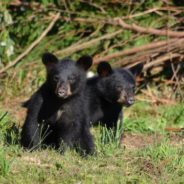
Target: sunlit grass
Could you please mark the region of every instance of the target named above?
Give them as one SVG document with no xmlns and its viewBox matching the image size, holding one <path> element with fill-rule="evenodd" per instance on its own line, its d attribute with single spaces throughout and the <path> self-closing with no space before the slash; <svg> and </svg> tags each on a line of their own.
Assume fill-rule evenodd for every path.
<svg viewBox="0 0 184 184">
<path fill-rule="evenodd" d="M 50 149 L 52 148 L 41 149 L 31 152 L 24 151 L 19 144 L 20 127 L 17 131 L 14 127 L 16 120 L 6 112 L 0 112 L 1 121 L 0 122 L 1 131 L 0 150 L 0 183 L 75 183 L 148 183 L 183 183 L 184 171 L 184 148 L 182 143 L 183 135 L 182 133 L 172 133 L 171 136 L 165 131 L 165 127 L 169 126 L 182 125 L 182 117 L 178 117 L 183 110 L 183 106 L 179 104 L 174 107 L 166 106 L 157 106 L 157 109 L 152 110 L 150 105 L 142 103 L 138 103 L 130 109 L 125 109 L 125 118 L 123 130 L 119 123 L 116 130 L 108 130 L 106 127 L 98 126 L 91 129 L 93 135 L 95 140 L 96 150 L 96 154 L 85 158 L 81 157 L 74 149 L 67 149 L 65 153 L 61 154 L 56 150 Z M 146 138 L 141 140 L 143 141 L 153 134 L 159 135 L 159 139 L 152 141 L 149 143 L 146 142 L 143 146 L 131 148 L 126 145 L 120 145 L 120 140 L 122 130 L 125 136 L 132 133 L 135 135 L 138 134 L 142 137 Z M 140 114 L 143 109 L 146 109 L 147 113 Z M 178 118 L 177 124 L 173 120 Z M 173 141 L 169 138 L 173 136 Z M 175 114 L 172 112 L 177 109 Z M 127 113 L 128 110 L 132 113 Z"/>
</svg>

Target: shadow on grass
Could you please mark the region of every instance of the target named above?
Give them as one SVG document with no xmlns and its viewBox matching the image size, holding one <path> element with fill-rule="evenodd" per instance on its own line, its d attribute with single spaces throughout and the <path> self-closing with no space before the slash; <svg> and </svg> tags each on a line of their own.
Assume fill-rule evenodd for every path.
<svg viewBox="0 0 184 184">
<path fill-rule="evenodd" d="M 15 122 L 11 121 L 8 115 L 8 112 L 7 112 L 0 114 L 0 131 L 1 129 L 0 134 L 1 140 L 3 140 L 3 143 L 7 145 L 15 145 L 20 143 L 20 128 L 18 127 L 17 126 Z"/>
</svg>

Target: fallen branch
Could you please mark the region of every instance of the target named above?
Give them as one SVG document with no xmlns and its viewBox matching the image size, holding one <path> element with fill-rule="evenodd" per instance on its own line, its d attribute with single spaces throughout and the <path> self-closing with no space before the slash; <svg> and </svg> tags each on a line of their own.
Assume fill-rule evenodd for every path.
<svg viewBox="0 0 184 184">
<path fill-rule="evenodd" d="M 150 99 L 150 96 L 149 99 L 145 98 L 136 97 L 136 101 L 137 100 L 150 103 L 155 104 L 163 104 L 172 105 L 176 105 L 176 102 L 169 99 L 162 99 L 158 98 L 154 99 Z"/>
<path fill-rule="evenodd" d="M 184 128 L 174 127 L 167 127 L 166 126 L 165 131 L 172 132 L 184 132 Z"/>
<path fill-rule="evenodd" d="M 57 54 L 61 56 L 64 56 L 62 55 L 66 56 L 70 55 L 70 54 L 81 50 L 86 49 L 95 45 L 96 44 L 98 44 L 101 40 L 110 39 L 119 34 L 123 32 L 123 30 L 118 30 L 118 31 L 111 33 L 106 34 L 102 36 L 91 40 L 77 45 L 76 44 L 75 42 L 74 45 L 72 45 L 68 47 L 67 48 L 60 51 L 58 51 L 54 54 Z"/>
<path fill-rule="evenodd" d="M 114 22 L 117 25 L 119 25 L 125 29 L 127 29 L 141 33 L 146 33 L 156 35 L 163 36 L 176 37 L 180 38 L 178 37 L 184 37 L 184 32 L 178 32 L 165 29 L 166 30 L 161 30 L 152 28 L 148 28 L 142 27 L 138 25 L 134 24 L 130 24 L 132 25 L 126 23 L 121 19 L 120 18 L 116 18 Z"/>
<path fill-rule="evenodd" d="M 14 66 L 22 59 L 37 45 L 47 34 L 52 28 L 57 20 L 59 19 L 60 15 L 60 13 L 57 13 L 50 24 L 48 26 L 36 40 L 22 53 L 14 60 L 7 65 L 3 68 L 0 71 L 0 73 L 2 73 L 6 71 L 10 68 Z"/>
<path fill-rule="evenodd" d="M 138 25 L 134 24 L 128 24 L 122 20 L 125 19 L 130 19 L 130 18 L 143 15 L 144 13 L 148 13 L 153 12 L 157 10 L 157 8 L 149 10 L 148 11 L 133 15 L 126 16 L 121 18 L 119 17 L 112 19 L 98 19 L 90 18 L 84 19 L 86 18 L 82 18 L 76 17 L 78 18 L 73 18 L 72 21 L 74 21 L 88 23 L 94 23 L 98 24 L 102 23 L 105 24 L 118 25 L 126 29 L 138 32 L 139 33 L 144 33 L 162 36 L 177 37 L 177 38 L 182 37 L 184 37 L 184 32 L 174 31 L 167 29 L 162 30 L 153 28 L 148 28 L 142 27 Z M 63 17 L 61 18 L 67 21 L 71 21 L 68 17 Z"/>
<path fill-rule="evenodd" d="M 177 60 L 178 61 L 182 61 L 184 58 L 184 39 L 177 39 L 179 40 L 175 42 L 177 43 L 170 43 L 170 45 L 166 45 L 159 47 L 146 50 L 141 52 L 141 51 L 133 53 L 132 55 L 127 56 L 124 58 L 114 63 L 114 66 L 119 67 L 131 67 L 139 63 L 145 63 L 144 68 L 145 72 L 148 69 L 154 67 L 152 66 L 157 66 L 167 61 Z"/>
<path fill-rule="evenodd" d="M 175 105 L 176 103 L 176 101 L 174 101 L 168 98 L 164 97 L 162 97 L 162 98 L 157 96 L 151 92 L 149 88 L 148 87 L 147 91 L 145 90 L 141 90 L 141 91 L 144 95 L 145 98 L 147 96 L 148 97 L 150 102 L 156 104 L 166 104 Z M 146 98 L 143 99 L 146 101 Z"/>
<path fill-rule="evenodd" d="M 180 10 L 175 7 L 165 7 L 167 8 L 161 7 L 157 7 L 155 8 L 146 10 L 146 11 L 135 14 L 124 16 L 120 18 L 124 20 L 126 19 L 130 19 L 141 16 L 146 16 L 144 15 L 148 14 L 159 11 L 171 11 L 180 13 L 183 11 L 181 10 Z"/>
<path fill-rule="evenodd" d="M 113 53 L 103 57 L 97 58 L 94 59 L 94 64 L 97 64 L 102 61 L 107 61 L 115 58 L 124 56 L 137 53 L 140 52 L 144 52 L 144 51 L 160 47 L 167 46 L 168 44 L 168 48 L 171 43 L 175 43 L 179 40 L 177 39 L 169 39 L 171 40 L 161 41 L 155 42 L 144 45 L 138 47 L 132 48 L 118 52 Z"/>
<path fill-rule="evenodd" d="M 144 69 L 145 70 L 146 70 L 152 67 L 160 64 L 164 62 L 169 60 L 170 61 L 175 58 L 181 57 L 181 55 L 176 53 L 171 54 L 173 53 L 168 53 L 164 55 L 153 61 L 149 63 L 145 64 Z"/>
</svg>

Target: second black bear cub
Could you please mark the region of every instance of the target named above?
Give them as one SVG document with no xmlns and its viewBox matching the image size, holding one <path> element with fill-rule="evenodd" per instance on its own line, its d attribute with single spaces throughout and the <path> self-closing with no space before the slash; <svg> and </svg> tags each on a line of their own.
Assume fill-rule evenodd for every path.
<svg viewBox="0 0 184 184">
<path fill-rule="evenodd" d="M 49 53 L 45 53 L 42 57 L 42 61 L 46 68 L 47 72 L 47 77 L 46 81 L 32 96 L 28 102 L 27 111 L 27 116 L 25 122 L 23 126 L 21 137 L 21 142 L 22 146 L 26 148 L 33 149 L 37 147 L 40 143 L 51 143 L 58 147 L 62 144 L 67 146 L 80 148 L 85 154 L 91 154 L 94 150 L 94 146 L 93 142 L 92 137 L 89 130 L 89 121 L 88 101 L 84 95 L 84 91 L 86 84 L 86 71 L 92 64 L 92 59 L 86 55 L 82 57 L 75 63 L 69 59 L 58 60 L 57 57 Z M 48 130 L 44 134 L 45 138 L 41 137 L 42 131 Z"/>
<path fill-rule="evenodd" d="M 108 127 L 106 128 L 111 128 L 116 127 L 119 115 L 120 115 L 123 106 L 129 106 L 133 104 L 134 103 L 135 89 L 135 76 L 141 72 L 144 65 L 140 64 L 139 64 L 129 70 L 121 68 L 116 69 L 112 69 L 110 65 L 106 62 L 102 62 L 98 65 L 97 70 L 98 76 L 88 79 L 87 88 L 90 98 L 90 112 L 91 122 L 94 123 L 100 122 L 102 125 L 106 125 Z"/>
</svg>

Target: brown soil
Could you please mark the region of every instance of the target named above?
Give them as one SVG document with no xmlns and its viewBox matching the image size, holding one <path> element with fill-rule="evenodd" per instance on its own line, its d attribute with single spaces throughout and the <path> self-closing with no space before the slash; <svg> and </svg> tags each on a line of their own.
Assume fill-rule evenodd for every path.
<svg viewBox="0 0 184 184">
<path fill-rule="evenodd" d="M 21 106 L 22 102 L 23 102 L 27 99 L 19 97 L 14 97 L 13 100 L 8 98 L 5 99 L 2 103 L 3 110 L 8 112 L 8 113 L 12 118 L 13 119 L 17 122 L 18 122 L 19 125 L 22 125 L 24 121 L 26 114 L 26 109 L 22 107 Z"/>
<path fill-rule="evenodd" d="M 150 135 L 142 134 L 124 134 L 126 135 L 122 138 L 121 143 L 127 149 L 137 149 L 146 147 L 150 145 L 155 145 L 161 143 L 165 138 L 165 136 L 160 134 L 148 134 Z M 169 142 L 172 146 L 180 146 L 184 144 L 184 136 L 180 134 L 173 133 L 169 133 L 171 134 L 168 134 Z"/>
</svg>

